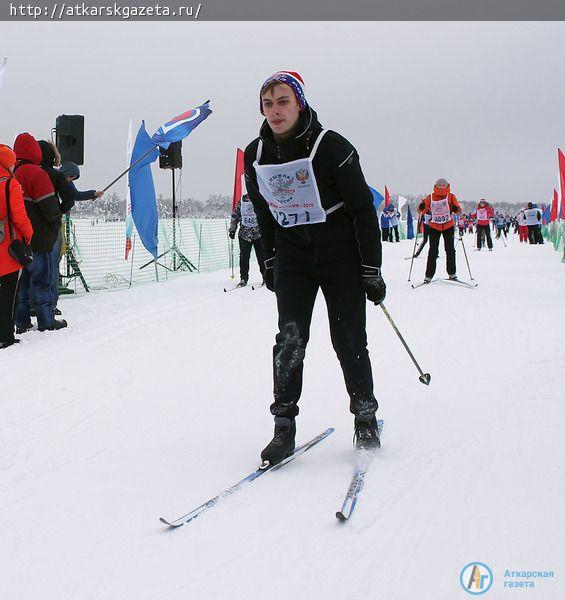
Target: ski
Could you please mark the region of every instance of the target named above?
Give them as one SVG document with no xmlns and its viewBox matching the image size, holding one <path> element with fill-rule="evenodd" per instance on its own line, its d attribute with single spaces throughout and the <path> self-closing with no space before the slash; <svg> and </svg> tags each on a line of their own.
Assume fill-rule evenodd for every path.
<svg viewBox="0 0 565 600">
<path fill-rule="evenodd" d="M 231 288 L 224 288 L 224 291 L 225 293 L 230 292 L 237 291 L 235 290 L 241 289 L 246 286 L 235 285 L 237 286 L 235 286 Z"/>
<path fill-rule="evenodd" d="M 440 280 L 443 282 L 458 284 L 471 288 L 476 288 L 478 285 L 477 281 L 472 283 L 457 279 L 455 280 L 444 278 Z"/>
<path fill-rule="evenodd" d="M 422 286 L 437 282 L 438 280 L 436 279 L 434 279 L 426 283 L 425 281 L 415 285 L 413 284 L 411 284 L 412 289 L 416 289 Z"/>
<path fill-rule="evenodd" d="M 364 484 L 365 476 L 368 470 L 371 461 L 374 456 L 375 452 L 369 452 L 362 450 L 356 450 L 356 467 L 340 511 L 336 511 L 336 518 L 341 522 L 346 522 L 351 516 L 356 506 L 359 496 Z M 377 424 L 380 437 L 384 426 L 384 420 L 378 420 Z"/>
<path fill-rule="evenodd" d="M 173 520 L 169 520 L 162 517 L 158 518 L 162 523 L 172 528 L 176 528 L 190 522 L 199 516 L 204 512 L 214 507 L 221 499 L 231 495 L 238 491 L 247 484 L 252 482 L 262 475 L 269 472 L 277 470 L 284 466 L 329 436 L 335 429 L 330 427 L 317 436 L 295 449 L 294 453 L 276 465 L 268 465 L 262 468 L 261 466 L 238 482 L 202 504 L 185 515 Z"/>
</svg>

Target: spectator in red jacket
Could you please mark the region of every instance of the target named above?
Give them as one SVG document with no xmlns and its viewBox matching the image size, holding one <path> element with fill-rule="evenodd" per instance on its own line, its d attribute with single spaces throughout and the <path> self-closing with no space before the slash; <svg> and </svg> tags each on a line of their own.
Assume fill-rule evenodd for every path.
<svg viewBox="0 0 565 600">
<path fill-rule="evenodd" d="M 39 331 L 60 329 L 67 326 L 66 320 L 57 321 L 52 316 L 52 292 L 51 288 L 52 270 L 50 254 L 56 241 L 61 223 L 61 214 L 58 201 L 48 174 L 39 166 L 42 159 L 41 149 L 36 139 L 27 132 L 17 136 L 14 146 L 17 162 L 14 172 L 23 189 L 26 210 L 34 231 L 31 243 L 35 258 L 23 271 L 18 293 L 16 313 L 16 333 L 22 333 L 32 328 L 28 293 L 30 286 L 33 286 L 38 326 Z"/>
<path fill-rule="evenodd" d="M 435 183 L 433 193 L 427 196 L 419 205 L 418 209 L 421 215 L 428 214 L 432 216 L 429 222 L 429 241 L 430 245 L 424 282 L 429 283 L 435 274 L 437 261 L 440 237 L 443 237 L 447 260 L 446 267 L 449 279 L 456 280 L 456 257 L 454 243 L 454 226 L 453 213 L 461 213 L 461 208 L 455 195 L 450 192 L 450 184 L 446 179 L 440 178 Z"/>
<path fill-rule="evenodd" d="M 14 307 L 21 265 L 12 258 L 7 249 L 14 239 L 24 240 L 29 243 L 34 233 L 25 209 L 22 188 L 13 176 L 13 169 L 16 162 L 16 154 L 7 146 L 0 143 L 0 349 L 7 348 L 18 341 L 14 336 Z"/>
<path fill-rule="evenodd" d="M 483 244 L 483 238 L 486 234 L 486 240 L 489 251 L 492 251 L 493 245 L 490 230 L 490 221 L 494 216 L 494 210 L 490 204 L 485 199 L 481 199 L 476 209 L 477 229 L 477 248 L 480 252 Z"/>
</svg>

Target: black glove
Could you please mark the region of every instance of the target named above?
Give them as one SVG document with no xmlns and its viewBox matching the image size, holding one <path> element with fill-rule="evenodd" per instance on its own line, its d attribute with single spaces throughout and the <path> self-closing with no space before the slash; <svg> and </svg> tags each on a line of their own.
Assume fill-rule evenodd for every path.
<svg viewBox="0 0 565 600">
<path fill-rule="evenodd" d="M 264 261 L 265 270 L 263 275 L 263 279 L 268 290 L 274 292 L 274 271 L 273 267 L 274 267 L 275 256 L 274 256 Z"/>
<path fill-rule="evenodd" d="M 234 239 L 235 237 L 235 231 L 229 231 L 229 234 L 228 234 L 231 239 Z"/>
<path fill-rule="evenodd" d="M 381 276 L 381 272 L 380 268 L 370 266 L 362 265 L 362 281 L 364 289 L 368 299 L 376 304 L 380 304 L 385 299 L 386 293 L 386 285 Z"/>
<path fill-rule="evenodd" d="M 419 209 L 419 210 L 423 211 L 425 208 L 426 207 L 425 202 L 421 202 L 418 207 Z"/>
</svg>

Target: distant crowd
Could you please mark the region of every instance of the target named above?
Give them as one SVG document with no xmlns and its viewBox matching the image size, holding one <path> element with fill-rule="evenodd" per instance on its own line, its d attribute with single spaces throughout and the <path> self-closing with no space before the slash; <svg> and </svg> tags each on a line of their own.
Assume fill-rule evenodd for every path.
<svg viewBox="0 0 565 600">
<path fill-rule="evenodd" d="M 506 238 L 511 230 L 518 234 L 520 242 L 535 244 L 543 244 L 542 225 L 542 211 L 535 203 L 530 203 L 513 215 L 496 211 L 486 200 L 481 199 L 474 211 L 467 214 L 463 213 L 454 213 L 453 218 L 460 237 L 467 233 L 472 235 L 476 233 L 476 249 L 480 250 L 486 245 L 490 251 L 493 247 L 491 231 L 494 233 L 495 239 Z M 383 209 L 380 218 L 382 241 L 393 242 L 398 242 L 400 239 L 398 227 L 401 216 L 395 205 L 391 203 Z M 429 232 L 429 223 L 432 216 L 429 212 L 422 215 L 420 223 L 420 233 L 424 233 L 422 241 L 416 252 L 415 257 L 419 255 L 428 240 Z"/>
</svg>

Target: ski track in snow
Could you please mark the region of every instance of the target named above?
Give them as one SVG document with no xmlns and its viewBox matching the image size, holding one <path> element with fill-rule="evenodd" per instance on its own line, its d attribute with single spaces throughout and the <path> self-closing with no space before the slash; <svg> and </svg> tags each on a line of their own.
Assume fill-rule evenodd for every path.
<svg viewBox="0 0 565 600">
<path fill-rule="evenodd" d="M 334 518 L 347 490 L 355 461 L 351 449 L 352 422 L 341 371 L 331 346 L 322 295 L 317 300 L 306 357 L 297 443 L 334 425 L 336 433 L 283 469 L 260 478 L 189 524 L 170 532 L 158 522 L 159 515 L 177 518 L 243 477 L 258 465 L 259 451 L 271 437 L 272 349 L 277 320 L 274 294 L 223 294 L 228 272 L 185 277 L 122 291 L 93 293 L 60 301 L 69 329 L 54 333 L 27 332 L 20 345 L 1 352 L 4 394 L 0 403 L 0 557 L 3 570 L 0 598 L 58 600 L 289 599 L 458 600 L 469 597 L 458 584 L 461 567 L 474 560 L 484 561 L 495 570 L 495 587 L 484 597 L 497 600 L 515 594 L 537 600 L 561 600 L 565 595 L 563 577 L 565 471 L 563 465 L 562 409 L 565 270 L 551 246 L 528 247 L 509 237 L 508 248 L 496 244 L 494 252 L 472 252 L 472 239 L 464 239 L 477 289 L 471 293 L 462 286 L 428 286 L 412 290 L 407 279 L 412 241 L 384 245 L 383 274 L 388 285 L 387 307 L 424 370 L 433 374 L 430 387 L 422 386 L 413 365 L 380 310 L 368 303 L 368 334 L 380 417 L 386 421 L 382 448 L 372 462 L 356 510 L 347 525 Z M 504 569 L 556 570 L 556 579 L 540 582 L 535 590 L 503 590 Z M 457 245 L 458 276 L 469 279 L 464 255 Z M 414 261 L 412 283 L 422 280 L 426 261 Z M 437 277 L 444 277 L 446 259 L 439 255 Z"/>
</svg>

